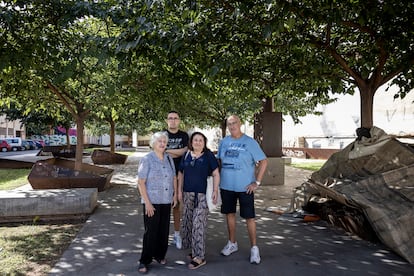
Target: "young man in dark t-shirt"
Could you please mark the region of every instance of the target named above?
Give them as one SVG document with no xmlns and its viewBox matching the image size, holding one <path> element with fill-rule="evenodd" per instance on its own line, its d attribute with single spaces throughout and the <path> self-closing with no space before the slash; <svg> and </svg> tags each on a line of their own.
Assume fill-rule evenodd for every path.
<svg viewBox="0 0 414 276">
<path fill-rule="evenodd" d="M 173 158 L 176 170 L 176 174 L 178 173 L 178 169 L 181 158 L 187 151 L 189 137 L 187 133 L 179 129 L 180 119 L 178 112 L 174 111 L 170 111 L 167 115 L 167 119 L 166 120 L 168 128 L 167 130 L 169 139 L 166 152 Z M 181 249 L 182 245 L 182 240 L 180 234 L 180 218 L 181 220 L 180 204 L 177 204 L 175 208 L 173 208 L 174 230 L 174 241 L 178 249 Z M 177 185 L 177 183 L 174 184 Z"/>
</svg>

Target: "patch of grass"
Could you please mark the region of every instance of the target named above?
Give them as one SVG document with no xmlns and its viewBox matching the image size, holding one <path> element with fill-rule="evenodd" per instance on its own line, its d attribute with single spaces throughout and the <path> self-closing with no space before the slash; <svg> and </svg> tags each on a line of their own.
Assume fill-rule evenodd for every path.
<svg viewBox="0 0 414 276">
<path fill-rule="evenodd" d="M 9 225 L 0 225 L 0 275 L 25 275 L 46 276 L 53 267 L 59 260 L 65 250 L 76 236 L 85 221 L 72 221 L 60 224 L 56 223 L 51 224 L 24 223 Z M 31 169 L 0 169 L 0 190 L 4 190 L 13 189 L 28 183 L 27 178 Z M 118 153 L 132 155 L 135 151 L 122 151 Z"/>
<path fill-rule="evenodd" d="M 64 224 L 47 224 L 43 225 L 39 224 L 24 224 L 4 226 L 0 227 L 0 275 L 47 275 L 50 270 L 59 259 L 63 252 L 70 244 L 82 226 L 83 222 L 77 222 L 73 224 L 62 223 Z"/>
<path fill-rule="evenodd" d="M 29 224 L 25 223 L 4 225 L 0 224 L 0 275 L 32 275 L 41 276 L 46 275 L 60 258 L 64 251 L 70 244 L 82 226 L 84 221 L 76 221 L 59 224 Z M 19 187 L 28 183 L 27 177 L 31 169 L 0 169 L 0 190 L 7 190 Z"/>
<path fill-rule="evenodd" d="M 302 162 L 292 163 L 291 162 L 290 166 L 297 168 L 314 171 L 318 171 L 325 163 L 326 161 L 324 160 L 322 161 Z"/>
<path fill-rule="evenodd" d="M 23 185 L 27 184 L 28 182 L 27 178 L 31 170 L 32 169 L 0 169 L 0 190 L 7 190 L 14 189 Z"/>
</svg>

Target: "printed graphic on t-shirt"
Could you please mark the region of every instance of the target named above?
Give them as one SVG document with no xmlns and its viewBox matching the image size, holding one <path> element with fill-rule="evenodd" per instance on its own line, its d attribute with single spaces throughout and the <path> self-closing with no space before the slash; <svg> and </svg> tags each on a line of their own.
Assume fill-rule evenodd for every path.
<svg viewBox="0 0 414 276">
<path fill-rule="evenodd" d="M 223 158 L 222 168 L 229 169 L 235 169 L 239 166 L 235 165 L 239 162 L 239 157 L 241 152 L 245 152 L 246 150 L 246 144 L 242 143 L 231 143 L 229 147 L 227 149 L 224 154 L 224 160 Z"/>
<path fill-rule="evenodd" d="M 232 158 L 238 158 L 240 153 L 246 151 L 246 144 L 242 143 L 231 143 L 230 145 L 225 152 L 225 157 Z"/>
<path fill-rule="evenodd" d="M 236 142 L 234 142 L 230 144 L 229 149 L 240 151 L 242 151 L 246 150 L 247 145 L 244 143 Z"/>
<path fill-rule="evenodd" d="M 168 145 L 168 149 L 178 149 L 183 148 L 182 140 L 184 139 L 180 138 L 169 138 Z"/>
<path fill-rule="evenodd" d="M 225 157 L 232 158 L 237 158 L 239 155 L 239 151 L 231 149 L 227 149 L 229 150 L 226 150 L 225 155 Z"/>
</svg>

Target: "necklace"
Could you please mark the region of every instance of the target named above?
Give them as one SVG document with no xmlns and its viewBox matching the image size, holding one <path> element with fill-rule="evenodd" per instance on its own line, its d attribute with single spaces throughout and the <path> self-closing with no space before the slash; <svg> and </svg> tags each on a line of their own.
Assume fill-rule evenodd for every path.
<svg viewBox="0 0 414 276">
<path fill-rule="evenodd" d="M 191 151 L 191 156 L 193 160 L 199 158 L 202 154 L 203 156 L 203 152 L 197 153 L 193 151 Z"/>
</svg>

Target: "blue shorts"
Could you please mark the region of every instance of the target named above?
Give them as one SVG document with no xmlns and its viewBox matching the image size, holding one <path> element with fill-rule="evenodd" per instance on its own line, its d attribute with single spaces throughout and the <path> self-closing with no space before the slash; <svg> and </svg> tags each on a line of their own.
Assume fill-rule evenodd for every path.
<svg viewBox="0 0 414 276">
<path fill-rule="evenodd" d="M 240 209 L 240 216 L 245 219 L 255 218 L 254 199 L 254 193 L 248 194 L 245 192 L 237 192 L 220 189 L 221 197 L 222 198 L 221 213 L 224 214 L 236 213 L 237 204 L 237 200 L 239 201 Z"/>
</svg>

